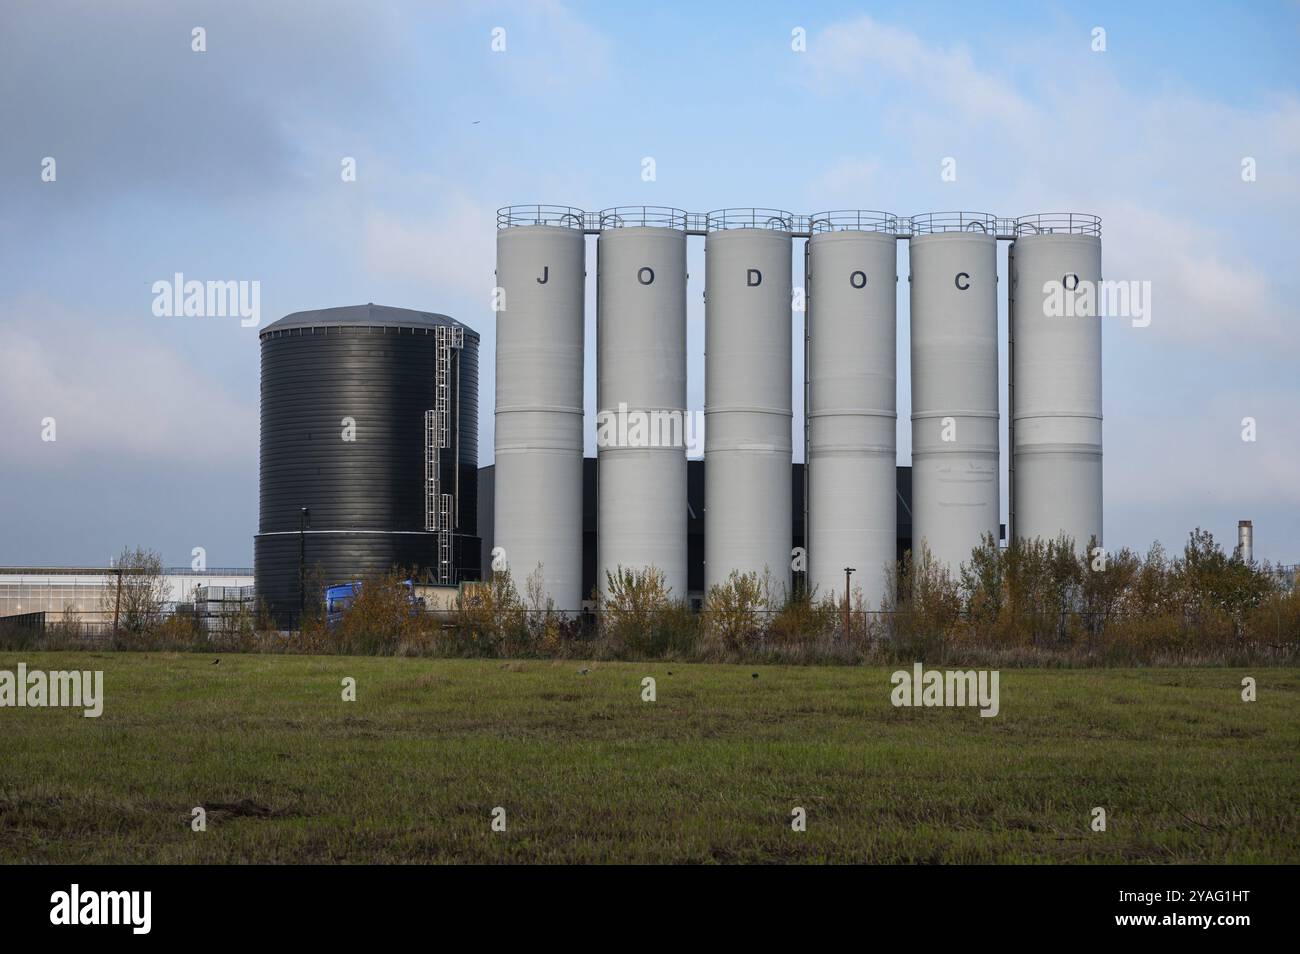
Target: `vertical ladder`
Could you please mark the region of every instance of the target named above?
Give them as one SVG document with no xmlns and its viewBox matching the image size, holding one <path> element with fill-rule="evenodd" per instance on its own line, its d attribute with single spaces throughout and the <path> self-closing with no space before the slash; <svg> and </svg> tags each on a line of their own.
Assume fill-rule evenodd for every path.
<svg viewBox="0 0 1300 954">
<path fill-rule="evenodd" d="M 436 575 L 438 583 L 447 584 L 454 582 L 452 535 L 454 529 L 455 495 L 442 492 L 441 475 L 442 451 L 451 448 L 451 414 L 450 387 L 453 357 L 453 351 L 463 348 L 463 329 L 458 326 L 440 326 L 435 329 L 434 408 L 425 413 L 425 530 L 436 533 L 437 559 Z"/>
</svg>

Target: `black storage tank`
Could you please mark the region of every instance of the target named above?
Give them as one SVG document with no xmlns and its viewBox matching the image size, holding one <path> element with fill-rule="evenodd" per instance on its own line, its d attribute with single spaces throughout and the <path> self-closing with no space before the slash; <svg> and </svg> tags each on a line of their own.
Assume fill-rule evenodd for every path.
<svg viewBox="0 0 1300 954">
<path fill-rule="evenodd" d="M 477 535 L 478 333 L 444 315 L 367 304 L 293 313 L 261 330 L 260 520 L 254 547 L 256 593 L 282 628 L 295 625 L 301 599 L 309 607 L 323 598 L 316 588 L 398 568 L 415 569 L 421 578 L 451 582 L 479 578 L 480 542 Z M 308 583 L 300 592 L 300 551 Z"/>
</svg>

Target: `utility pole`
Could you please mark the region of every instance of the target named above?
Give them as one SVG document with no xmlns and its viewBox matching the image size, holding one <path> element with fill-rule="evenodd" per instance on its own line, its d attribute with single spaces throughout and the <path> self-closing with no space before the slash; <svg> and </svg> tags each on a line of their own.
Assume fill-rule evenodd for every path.
<svg viewBox="0 0 1300 954">
<path fill-rule="evenodd" d="M 119 627 L 122 578 L 122 572 L 120 560 L 118 560 L 116 568 L 117 581 L 113 630 L 114 639 L 118 637 Z"/>
<path fill-rule="evenodd" d="M 844 635 L 846 643 L 850 640 L 850 578 L 855 569 L 851 567 L 845 567 L 845 584 L 844 607 Z"/>
<path fill-rule="evenodd" d="M 300 544 L 299 577 L 300 602 L 298 622 L 299 629 L 302 628 L 305 611 L 305 530 L 309 524 L 309 511 L 308 507 L 301 507 L 300 512 Z"/>
</svg>

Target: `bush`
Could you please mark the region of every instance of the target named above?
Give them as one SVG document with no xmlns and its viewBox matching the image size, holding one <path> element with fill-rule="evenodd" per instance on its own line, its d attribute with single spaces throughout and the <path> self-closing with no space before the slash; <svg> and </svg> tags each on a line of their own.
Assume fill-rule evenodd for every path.
<svg viewBox="0 0 1300 954">
<path fill-rule="evenodd" d="M 698 631 L 694 614 L 684 600 L 674 598 L 662 572 L 654 567 L 631 571 L 620 566 L 613 572 L 607 572 L 606 591 L 598 596 L 598 629 L 604 652 L 616 658 L 680 658 L 690 654 L 695 646 Z"/>
<path fill-rule="evenodd" d="M 743 573 L 733 570 L 727 580 L 710 588 L 707 594 L 702 612 L 700 631 L 705 650 L 725 655 L 741 653 L 748 647 L 759 645 L 766 638 L 769 621 L 775 602 L 770 574 Z"/>
<path fill-rule="evenodd" d="M 508 571 L 495 573 L 489 582 L 464 585 L 449 620 L 417 611 L 399 570 L 364 581 L 341 620 L 330 626 L 321 599 L 309 600 L 296 633 L 278 634 L 263 608 L 242 610 L 209 633 L 188 616 L 160 616 L 155 554 L 123 552 L 123 621 L 114 648 L 208 651 L 276 651 L 488 657 L 603 657 L 858 664 L 874 661 L 1023 665 L 1118 665 L 1204 663 L 1294 662 L 1300 654 L 1300 585 L 1265 564 L 1247 564 L 1223 552 L 1209 532 L 1193 530 L 1181 555 L 1171 558 L 1157 543 L 1142 557 L 1126 549 L 1100 556 L 1094 540 L 1077 552 L 1072 540 L 1017 540 L 1004 549 L 988 534 L 954 576 L 923 546 L 890 568 L 888 593 L 878 614 L 871 613 L 855 588 L 848 637 L 844 637 L 843 606 L 833 594 L 820 600 L 801 590 L 777 593 L 771 574 L 735 573 L 710 589 L 698 614 L 671 591 L 659 569 L 609 573 L 594 616 L 559 612 L 548 598 L 540 564 L 529 574 L 522 599 Z M 103 645 L 70 616 L 41 630 L 11 628 L 0 633 L 0 648 L 29 650 Z M 318 566 L 310 571 L 307 592 L 323 595 L 324 583 Z"/>
<path fill-rule="evenodd" d="M 957 626 L 962 614 L 962 602 L 958 586 L 946 568 L 935 560 L 927 545 L 923 541 L 919 556 L 915 561 L 910 550 L 888 575 L 887 596 L 883 606 L 882 634 L 891 658 L 903 661 L 928 661 L 942 658 L 945 648 L 957 636 Z"/>
<path fill-rule="evenodd" d="M 499 656 L 508 648 L 527 652 L 530 634 L 524 606 L 515 588 L 508 570 L 494 572 L 490 582 L 464 586 L 457 599 L 454 623 L 442 642 L 443 652 L 455 656 Z"/>
</svg>

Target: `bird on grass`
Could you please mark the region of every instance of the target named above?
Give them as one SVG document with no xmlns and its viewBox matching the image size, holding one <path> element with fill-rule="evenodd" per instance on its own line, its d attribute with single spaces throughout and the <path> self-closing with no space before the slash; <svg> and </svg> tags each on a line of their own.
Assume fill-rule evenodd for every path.
<svg viewBox="0 0 1300 954">
<path fill-rule="evenodd" d="M 756 672 L 752 674 L 752 678 L 756 680 L 759 678 L 759 674 Z"/>
<path fill-rule="evenodd" d="M 221 662 L 219 658 L 218 659 L 214 659 L 213 664 L 213 665 L 217 665 Z"/>
<path fill-rule="evenodd" d="M 580 670 L 579 669 L 578 674 L 581 675 L 586 675 L 590 672 L 590 668 L 584 668 Z"/>
</svg>

